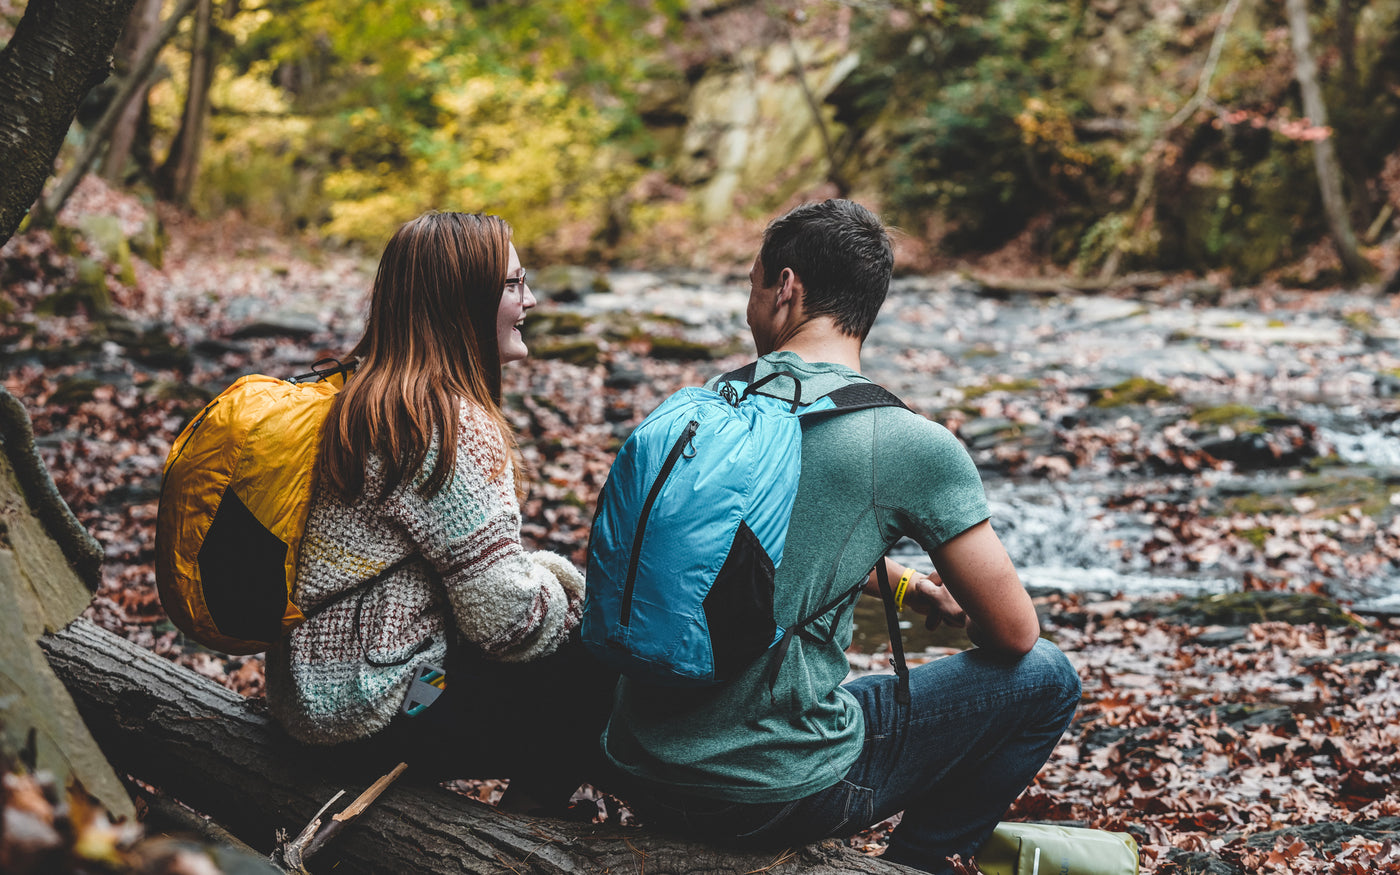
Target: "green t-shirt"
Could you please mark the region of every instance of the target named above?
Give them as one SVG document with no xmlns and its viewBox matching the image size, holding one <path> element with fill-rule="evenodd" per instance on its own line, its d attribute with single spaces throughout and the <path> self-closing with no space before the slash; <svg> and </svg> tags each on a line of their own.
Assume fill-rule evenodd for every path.
<svg viewBox="0 0 1400 875">
<path fill-rule="evenodd" d="M 851 641 L 853 612 L 845 607 L 809 627 L 819 642 L 796 634 L 775 678 L 770 665 L 776 654 L 772 649 L 740 676 L 727 684 L 702 690 L 661 688 L 622 680 L 602 743 L 613 763 L 638 779 L 698 796 L 748 803 L 792 801 L 840 781 L 860 753 L 864 732 L 863 714 L 856 700 L 840 686 L 850 670 L 844 651 Z M 774 580 L 776 622 L 787 628 L 856 585 L 895 541 L 906 535 L 930 551 L 989 517 L 985 495 L 973 462 L 957 439 L 941 426 L 902 408 L 881 408 L 834 416 L 804 425 L 801 476 L 781 564 Z M 803 398 L 816 398 L 850 382 L 870 382 L 852 369 L 832 363 L 807 363 L 791 352 L 779 352 L 760 358 L 755 380 L 777 370 L 791 371 L 801 380 Z M 792 398 L 793 382 L 779 377 L 765 386 L 764 393 Z"/>
</svg>

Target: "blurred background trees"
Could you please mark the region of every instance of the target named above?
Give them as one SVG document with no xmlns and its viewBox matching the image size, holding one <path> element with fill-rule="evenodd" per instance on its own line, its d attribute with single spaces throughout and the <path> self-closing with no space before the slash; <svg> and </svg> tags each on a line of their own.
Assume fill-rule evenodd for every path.
<svg viewBox="0 0 1400 875">
<path fill-rule="evenodd" d="M 118 49 L 113 77 L 90 93 L 56 169 L 60 177 L 82 163 L 118 183 L 208 214 L 234 209 L 259 223 L 377 249 L 397 224 L 428 208 L 490 210 L 508 218 L 534 256 L 559 260 L 695 264 L 752 244 L 751 225 L 799 198 L 847 194 L 876 205 L 905 231 L 903 265 L 924 270 L 992 252 L 1012 253 L 1024 264 L 1104 278 L 1145 270 L 1227 271 L 1236 283 L 1274 277 L 1301 285 L 1360 279 L 1393 256 L 1400 190 L 1400 0 L 1066 0 L 602 0 L 526 3 L 507 0 L 138 0 Z M 0 0 L 1 40 L 25 11 L 23 0 Z"/>
</svg>

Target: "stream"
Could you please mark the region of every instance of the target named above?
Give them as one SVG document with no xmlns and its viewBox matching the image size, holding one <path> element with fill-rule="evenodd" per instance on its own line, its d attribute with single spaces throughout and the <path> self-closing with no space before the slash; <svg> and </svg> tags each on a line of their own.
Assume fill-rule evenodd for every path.
<svg viewBox="0 0 1400 875">
<path fill-rule="evenodd" d="M 1400 612 L 1400 569 L 1379 553 L 1400 541 L 1400 315 L 1394 303 L 1357 292 L 1235 292 L 1201 284 L 1127 296 L 991 292 L 958 274 L 898 279 L 863 351 L 864 372 L 921 412 L 956 429 L 982 472 L 996 528 L 1028 587 L 1134 595 L 1236 591 L 1250 574 L 1283 588 L 1318 587 L 1362 610 Z M 719 347 L 745 338 L 746 280 L 614 272 L 610 289 L 556 306 L 590 316 L 651 314 L 679 324 L 686 339 Z M 1113 399 L 1115 388 L 1133 380 L 1155 387 L 1161 397 Z M 876 605 L 860 614 L 863 633 L 883 639 L 883 620 Z M 908 540 L 894 550 L 896 558 L 928 568 L 927 558 Z M 1096 440 L 1111 450 L 1075 457 L 1076 447 Z"/>
</svg>

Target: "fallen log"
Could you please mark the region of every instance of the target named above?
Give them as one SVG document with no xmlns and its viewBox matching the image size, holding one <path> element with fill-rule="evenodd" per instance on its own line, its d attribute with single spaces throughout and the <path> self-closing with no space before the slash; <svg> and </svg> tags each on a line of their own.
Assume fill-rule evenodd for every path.
<svg viewBox="0 0 1400 875">
<path fill-rule="evenodd" d="M 1134 289 L 1139 291 L 1159 288 L 1166 283 L 1167 277 L 1160 273 L 1139 273 L 1122 276 L 1091 278 L 1069 276 L 1053 277 L 1000 277 L 963 270 L 962 276 L 979 287 L 979 294 L 994 297 L 1016 294 L 1037 295 L 1064 295 L 1097 293 L 1115 290 Z"/>
<path fill-rule="evenodd" d="M 278 828 L 296 834 L 339 789 L 359 793 L 365 768 L 309 753 L 282 734 L 260 705 L 81 619 L 40 640 L 55 671 L 69 689 L 92 733 L 115 768 L 202 812 L 260 852 L 271 851 Z M 913 870 L 866 856 L 834 840 L 777 854 L 732 851 L 641 829 L 511 815 L 432 785 L 414 785 L 407 773 L 309 863 L 311 871 L 419 873 L 562 873 L 643 872 L 653 875 L 701 873 L 866 873 L 892 875 Z"/>
</svg>

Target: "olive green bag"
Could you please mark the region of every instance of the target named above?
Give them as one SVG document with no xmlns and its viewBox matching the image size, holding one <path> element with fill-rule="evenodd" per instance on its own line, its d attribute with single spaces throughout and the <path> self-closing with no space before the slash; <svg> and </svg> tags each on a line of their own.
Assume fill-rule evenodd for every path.
<svg viewBox="0 0 1400 875">
<path fill-rule="evenodd" d="M 1128 833 L 1029 823 L 1000 823 L 989 840 L 975 856 L 977 866 L 987 875 L 1137 875 L 1139 868 L 1138 842 Z"/>
</svg>

